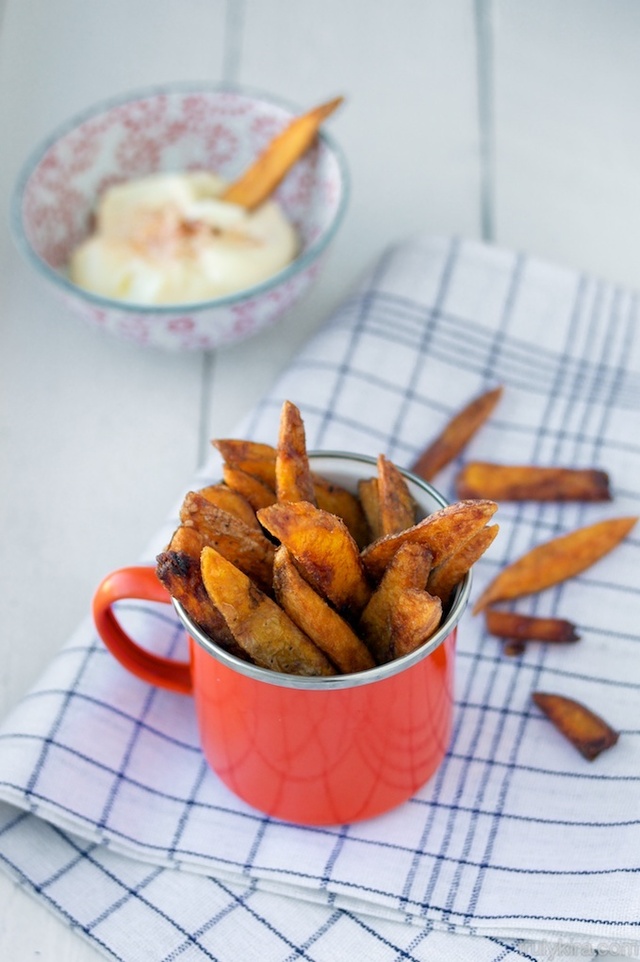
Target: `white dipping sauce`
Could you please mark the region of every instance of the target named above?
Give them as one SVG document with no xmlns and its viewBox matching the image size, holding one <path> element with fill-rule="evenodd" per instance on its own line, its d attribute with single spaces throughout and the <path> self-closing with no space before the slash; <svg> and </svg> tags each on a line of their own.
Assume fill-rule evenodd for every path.
<svg viewBox="0 0 640 962">
<path fill-rule="evenodd" d="M 111 187 L 102 197 L 96 212 L 96 232 L 74 251 L 69 264 L 69 276 L 73 283 L 98 295 L 145 305 L 180 303 L 207 300 L 238 292 L 269 278 L 293 260 L 298 250 L 297 234 L 275 201 L 268 200 L 253 212 L 218 199 L 226 183 L 216 175 L 206 172 L 180 174 L 157 174 Z"/>
</svg>

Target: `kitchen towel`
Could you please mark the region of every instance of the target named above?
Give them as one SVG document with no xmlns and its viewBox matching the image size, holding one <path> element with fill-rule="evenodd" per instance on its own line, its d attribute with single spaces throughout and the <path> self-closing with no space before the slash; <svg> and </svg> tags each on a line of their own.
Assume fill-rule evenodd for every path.
<svg viewBox="0 0 640 962">
<path fill-rule="evenodd" d="M 414 798 L 388 815 L 351 825 L 303 828 L 263 816 L 233 796 L 207 768 L 199 749 L 191 698 L 152 688 L 129 675 L 105 650 L 88 618 L 0 728 L 0 864 L 97 947 L 121 962 L 341 960 L 540 959 L 575 953 L 640 955 L 640 590 L 640 532 L 636 527 L 612 553 L 572 580 L 517 602 L 518 612 L 565 617 L 577 623 L 581 641 L 566 645 L 529 644 L 517 658 L 507 655 L 479 617 L 467 610 L 459 627 L 453 739 L 443 767 Z M 472 602 L 496 571 L 542 541 L 608 517 L 640 514 L 640 338 L 637 294 L 509 250 L 457 238 L 418 236 L 385 251 L 364 280 L 307 344 L 235 435 L 275 443 L 282 401 L 289 398 L 302 410 L 309 450 L 346 450 L 389 457 L 405 467 L 467 401 L 499 383 L 505 389 L 497 409 L 461 456 L 434 479 L 444 496 L 455 501 L 455 477 L 465 459 L 594 467 L 610 473 L 613 500 L 599 503 L 502 503 L 496 516 L 501 534 L 474 569 Z M 550 724 L 530 698 L 536 689 L 574 696 L 605 717 L 621 735 L 616 746 L 589 763 Z M 170 606 L 125 602 L 117 610 L 128 631 L 151 650 L 179 658 L 186 641 Z M 139 560 L 152 564 L 177 522 L 179 498 Z M 214 450 L 184 491 L 218 479 L 221 465 Z"/>
</svg>

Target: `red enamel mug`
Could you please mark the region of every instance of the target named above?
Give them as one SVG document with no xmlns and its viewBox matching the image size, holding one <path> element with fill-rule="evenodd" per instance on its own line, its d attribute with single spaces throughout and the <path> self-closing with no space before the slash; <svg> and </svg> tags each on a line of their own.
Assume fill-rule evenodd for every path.
<svg viewBox="0 0 640 962">
<path fill-rule="evenodd" d="M 178 602 L 172 603 L 189 637 L 189 660 L 185 663 L 163 658 L 143 649 L 120 626 L 111 607 L 121 599 L 172 602 L 151 567 L 134 567 L 117 570 L 103 580 L 94 597 L 93 612 L 97 630 L 110 651 L 129 671 L 148 683 L 194 697 L 202 749 L 211 768 L 236 795 L 265 814 L 301 824 L 342 824 L 373 817 L 406 802 L 437 771 L 449 744 L 452 720 L 455 643 L 458 622 L 470 597 L 470 574 L 459 586 L 441 627 L 420 649 L 387 664 L 363 672 L 327 677 L 301 677 L 267 670 L 241 660 L 219 647 L 193 622 Z M 355 492 L 358 479 L 376 475 L 376 460 L 364 456 L 339 453 L 310 454 L 313 471 Z M 408 472 L 403 472 L 423 515 L 448 503 L 432 486 Z"/>
</svg>

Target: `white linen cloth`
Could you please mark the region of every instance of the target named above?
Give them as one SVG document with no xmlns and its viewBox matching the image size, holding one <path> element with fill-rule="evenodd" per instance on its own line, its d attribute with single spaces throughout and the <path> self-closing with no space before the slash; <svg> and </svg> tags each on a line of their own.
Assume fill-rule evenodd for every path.
<svg viewBox="0 0 640 962">
<path fill-rule="evenodd" d="M 465 613 L 459 631 L 454 734 L 444 765 L 416 797 L 388 815 L 352 825 L 306 829 L 265 817 L 234 797 L 208 769 L 199 750 L 192 699 L 150 687 L 128 674 L 106 651 L 87 618 L 0 730 L 0 863 L 109 957 L 129 962 L 170 960 L 236 962 L 437 960 L 538 959 L 613 951 L 635 958 L 640 952 L 640 592 L 640 531 L 635 528 L 621 545 L 578 578 L 517 603 L 517 610 L 575 620 L 582 636 L 577 645 L 530 644 L 521 657 L 506 657 L 480 617 Z M 640 336 L 637 295 L 587 276 L 479 242 L 421 235 L 385 252 L 370 274 L 309 343 L 235 435 L 275 443 L 282 400 L 290 399 L 302 409 L 309 449 L 383 453 L 406 466 L 470 398 L 497 384 L 504 385 L 503 400 L 461 458 L 438 476 L 436 486 L 453 501 L 455 475 L 464 459 L 600 467 L 610 473 L 614 500 L 597 504 L 501 504 L 500 535 L 475 569 L 472 600 L 501 566 L 541 541 L 605 517 L 640 514 Z M 530 698 L 535 689 L 568 694 L 602 714 L 621 734 L 617 746 L 588 763 L 543 717 Z M 118 610 L 130 633 L 153 650 L 179 657 L 185 639 L 170 607 L 126 602 Z M 176 525 L 177 503 L 140 560 L 151 563 Z M 184 490 L 219 477 L 214 449 L 210 460 Z"/>
</svg>

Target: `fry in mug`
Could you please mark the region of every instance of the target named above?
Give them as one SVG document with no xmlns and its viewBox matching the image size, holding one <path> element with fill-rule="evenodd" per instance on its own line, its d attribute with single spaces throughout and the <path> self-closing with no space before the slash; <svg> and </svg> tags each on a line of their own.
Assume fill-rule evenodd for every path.
<svg viewBox="0 0 640 962">
<path fill-rule="evenodd" d="M 281 409 L 279 432 L 275 463 L 275 488 L 278 501 L 306 501 L 315 505 L 316 501 L 315 491 L 307 455 L 305 429 L 299 409 L 289 401 L 285 401 Z"/>
<path fill-rule="evenodd" d="M 475 563 L 489 548 L 499 531 L 499 526 L 495 524 L 485 526 L 473 534 L 468 540 L 461 543 L 452 554 L 431 571 L 427 584 L 427 589 L 430 593 L 439 597 L 445 607 L 448 604 L 456 587 Z"/>
<path fill-rule="evenodd" d="M 401 544 L 408 542 L 425 544 L 432 552 L 434 566 L 440 564 L 456 550 L 460 543 L 466 541 L 487 523 L 497 509 L 497 504 L 489 500 L 460 501 L 437 510 L 413 526 L 395 535 L 384 536 L 373 542 L 362 551 L 362 558 L 365 569 L 374 582 L 379 581 L 391 559 Z"/>
<path fill-rule="evenodd" d="M 335 675 L 335 670 L 327 658 L 317 647 L 294 623 L 278 604 L 265 594 L 242 572 L 212 547 L 204 547 L 201 557 L 201 569 L 204 586 L 212 602 L 221 613 L 238 645 L 245 650 L 253 662 L 259 666 L 284 673 L 313 676 Z"/>
<path fill-rule="evenodd" d="M 271 535 L 288 548 L 299 570 L 314 588 L 334 605 L 337 610 L 350 620 L 362 611 L 370 596 L 370 589 L 363 567 L 358 547 L 344 522 L 335 516 L 305 501 L 277 503 L 258 511 L 258 519 Z"/>
<path fill-rule="evenodd" d="M 377 483 L 381 536 L 396 534 L 412 526 L 416 520 L 416 504 L 412 497 L 405 479 L 399 469 L 381 453 L 377 458 L 378 484 Z"/>
<path fill-rule="evenodd" d="M 322 650 L 341 673 L 359 672 L 375 666 L 374 659 L 364 643 L 344 620 L 314 589 L 299 573 L 286 548 L 281 545 L 276 552 L 274 564 L 274 587 L 276 600 L 298 627 Z"/>
<path fill-rule="evenodd" d="M 260 531 L 261 529 L 254 510 L 245 497 L 225 484 L 219 483 L 210 485 L 199 490 L 198 493 L 220 509 L 236 516 L 250 527 Z"/>
<path fill-rule="evenodd" d="M 259 477 L 241 468 L 224 463 L 223 468 L 223 479 L 225 484 L 242 495 L 250 504 L 255 511 L 274 503 L 276 499 L 275 489 L 271 487 Z"/>
<path fill-rule="evenodd" d="M 394 613 L 405 595 L 412 597 L 416 593 L 424 593 L 432 562 L 432 554 L 425 545 L 408 542 L 400 546 L 388 565 L 378 586 L 373 593 L 358 622 L 358 630 L 379 664 L 383 664 L 396 657 L 396 648 L 408 647 L 408 637 L 415 637 L 415 630 L 408 631 L 406 608 L 396 620 Z M 429 609 L 424 631 L 431 633 L 429 627 L 437 606 L 426 604 Z M 414 603 L 412 616 L 421 624 L 424 614 Z"/>
<path fill-rule="evenodd" d="M 204 544 L 214 547 L 241 570 L 255 580 L 258 585 L 269 591 L 272 582 L 274 547 L 262 531 L 258 531 L 247 525 L 237 517 L 218 508 L 197 492 L 189 492 L 185 497 L 179 514 L 184 527 L 194 527 L 202 537 Z"/>
</svg>

